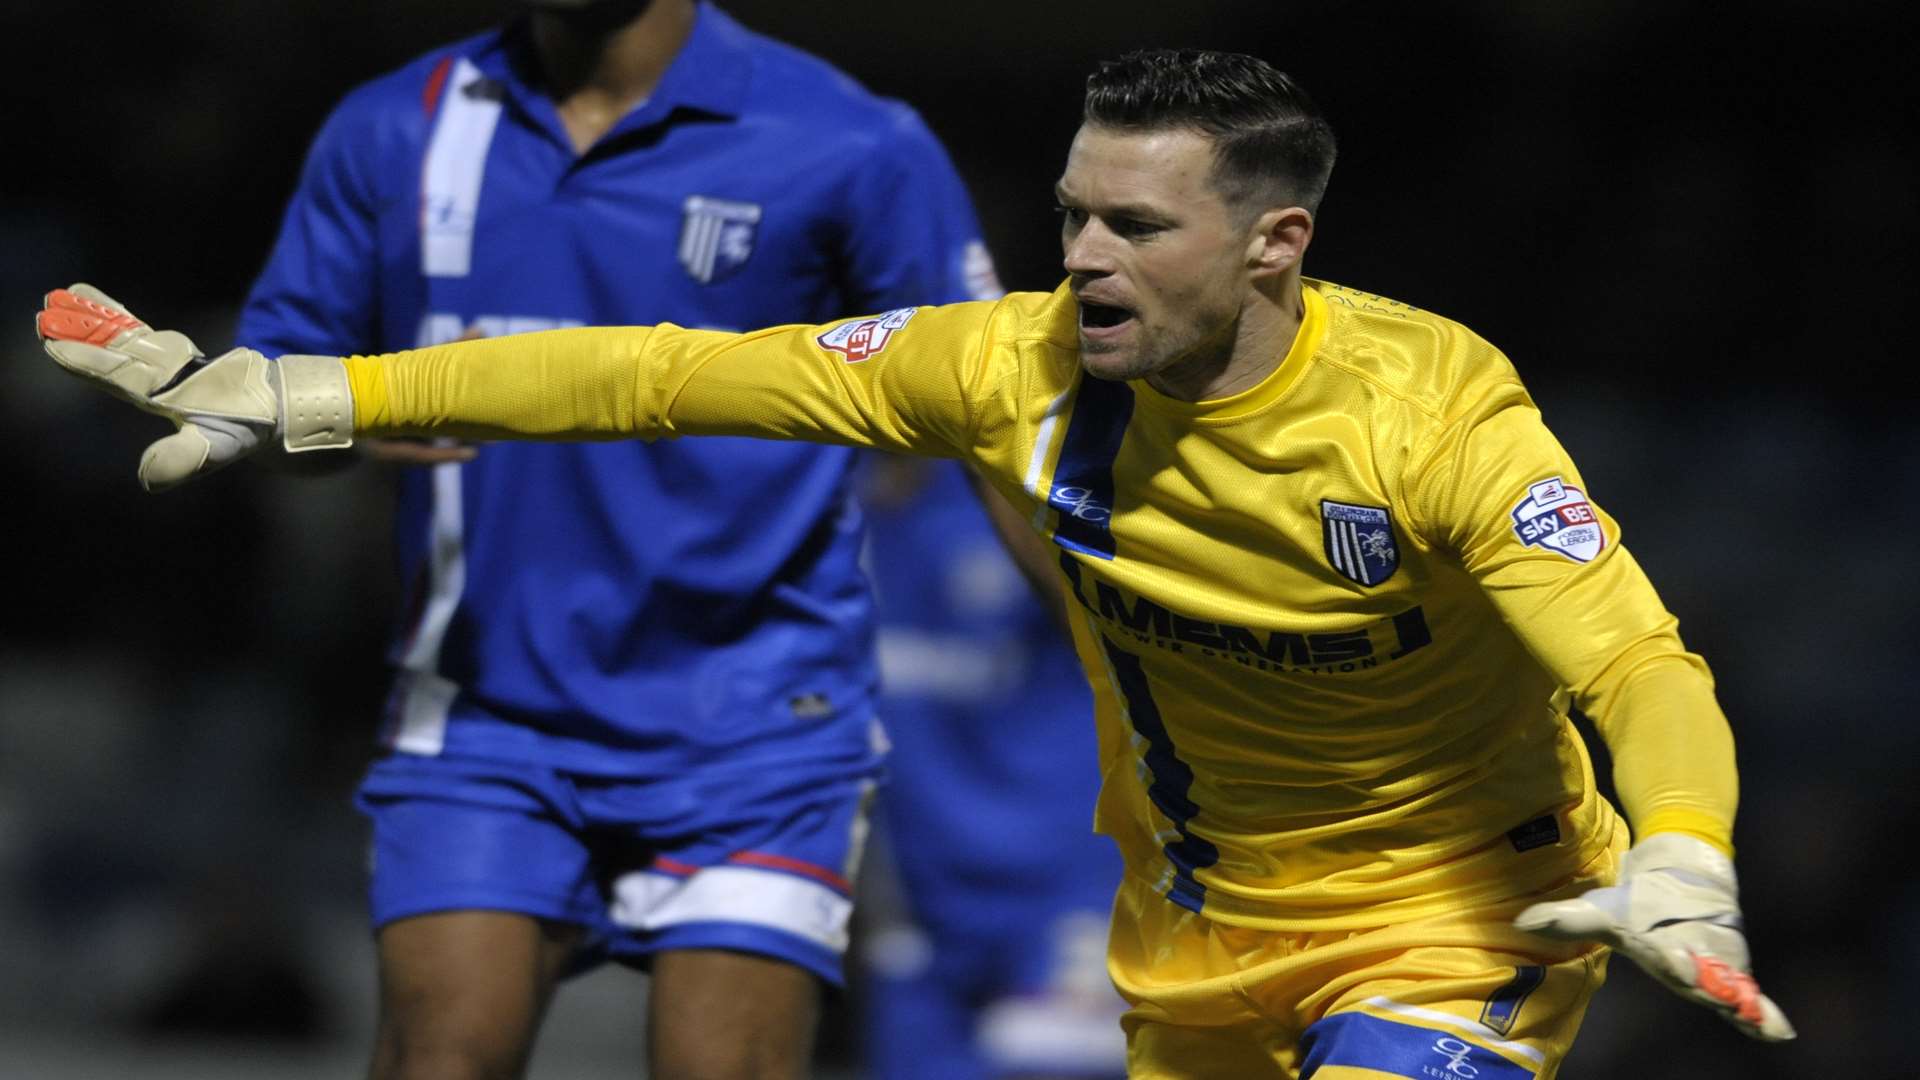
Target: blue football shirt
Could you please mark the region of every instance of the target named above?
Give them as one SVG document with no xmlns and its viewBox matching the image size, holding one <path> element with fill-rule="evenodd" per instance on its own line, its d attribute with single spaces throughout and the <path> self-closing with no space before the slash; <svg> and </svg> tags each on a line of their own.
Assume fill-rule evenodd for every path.
<svg viewBox="0 0 1920 1080">
<path fill-rule="evenodd" d="M 273 252 L 242 313 L 240 340 L 269 354 L 370 352 L 447 341 L 473 328 L 489 336 L 580 324 L 656 324 L 746 329 L 998 294 L 970 201 L 943 150 L 910 108 L 872 95 L 823 61 L 749 31 L 712 6 L 702 4 L 691 36 L 652 95 L 583 155 L 574 150 L 539 80 L 524 21 L 432 53 L 349 94 L 318 134 Z M 706 783 L 798 784 L 872 767 L 880 752 L 874 728 L 871 599 L 857 563 L 861 518 L 849 495 L 850 450 L 740 439 L 653 443 L 485 445 L 473 463 L 406 470 L 396 522 L 407 601 L 391 655 L 398 670 L 385 737 L 397 750 L 523 760 L 579 772 Z"/>
</svg>

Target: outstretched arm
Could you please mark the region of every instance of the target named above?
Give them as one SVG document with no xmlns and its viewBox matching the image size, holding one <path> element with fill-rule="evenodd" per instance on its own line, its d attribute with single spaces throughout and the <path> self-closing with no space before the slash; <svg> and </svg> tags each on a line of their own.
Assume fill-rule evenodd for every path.
<svg viewBox="0 0 1920 1080">
<path fill-rule="evenodd" d="M 839 443 L 926 455 L 969 457 L 979 448 L 983 413 L 998 396 L 998 374 L 987 363 L 997 306 L 989 302 L 903 310 L 817 327 L 792 326 L 737 335 L 668 326 L 563 330 L 444 345 L 378 356 L 282 358 L 274 365 L 252 350 L 236 349 L 209 360 L 183 335 L 151 328 L 107 295 L 85 285 L 50 293 L 36 325 L 50 355 L 65 368 L 174 423 L 179 430 L 151 446 L 140 467 L 142 483 L 157 491 L 229 463 L 277 436 L 289 451 L 345 447 L 356 435 L 421 434 L 493 439 L 584 440 L 718 434 Z"/>
</svg>

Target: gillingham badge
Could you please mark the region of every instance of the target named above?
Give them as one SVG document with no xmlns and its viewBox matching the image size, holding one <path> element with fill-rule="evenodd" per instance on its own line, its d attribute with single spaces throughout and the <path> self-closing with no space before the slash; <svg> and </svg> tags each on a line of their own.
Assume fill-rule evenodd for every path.
<svg viewBox="0 0 1920 1080">
<path fill-rule="evenodd" d="M 1321 506 L 1326 554 L 1332 567 L 1349 579 L 1363 586 L 1378 585 L 1392 575 L 1398 567 L 1398 552 L 1387 508 L 1349 504 L 1322 499 Z"/>
<path fill-rule="evenodd" d="M 685 201 L 683 223 L 678 252 L 679 262 L 695 280 L 707 285 L 724 279 L 743 267 L 752 253 L 763 208 L 757 204 L 692 195 Z"/>
<path fill-rule="evenodd" d="M 1606 539 L 1602 523 L 1582 490 L 1566 484 L 1560 476 L 1529 485 L 1528 494 L 1511 510 L 1514 532 L 1524 545 L 1554 552 L 1575 562 L 1588 563 L 1606 547 Z"/>
</svg>

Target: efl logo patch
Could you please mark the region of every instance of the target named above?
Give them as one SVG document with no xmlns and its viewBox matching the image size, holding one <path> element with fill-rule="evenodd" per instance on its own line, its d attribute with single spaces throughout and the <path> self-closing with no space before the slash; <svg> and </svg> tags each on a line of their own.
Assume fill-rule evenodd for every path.
<svg viewBox="0 0 1920 1080">
<path fill-rule="evenodd" d="M 1515 533 L 1523 544 L 1550 550 L 1579 563 L 1589 562 L 1605 548 L 1606 540 L 1601 522 L 1582 490 L 1565 484 L 1560 476 L 1530 485 L 1528 496 L 1511 510 Z"/>
<path fill-rule="evenodd" d="M 1398 553 L 1388 512 L 1385 508 L 1365 506 L 1322 500 L 1321 506 L 1326 554 L 1331 565 L 1345 577 L 1363 586 L 1377 585 L 1392 575 L 1398 567 Z"/>
<path fill-rule="evenodd" d="M 881 352 L 894 332 L 905 326 L 917 312 L 917 308 L 903 308 L 886 312 L 876 316 L 841 324 L 819 335 L 815 341 L 824 348 L 839 353 L 850 363 L 863 361 Z"/>
<path fill-rule="evenodd" d="M 707 284 L 725 279 L 743 266 L 752 253 L 763 208 L 757 204 L 692 195 L 686 200 L 678 256 L 680 263 L 695 280 Z"/>
</svg>

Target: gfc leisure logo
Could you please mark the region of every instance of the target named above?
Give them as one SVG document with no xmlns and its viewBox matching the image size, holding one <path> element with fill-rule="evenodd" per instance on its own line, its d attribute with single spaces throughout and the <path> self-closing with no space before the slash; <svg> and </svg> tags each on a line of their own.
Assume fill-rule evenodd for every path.
<svg viewBox="0 0 1920 1080">
<path fill-rule="evenodd" d="M 1111 519 L 1111 509 L 1099 502 L 1091 489 L 1078 486 L 1062 486 L 1054 489 L 1049 496 L 1048 504 L 1057 510 L 1080 520 L 1103 525 Z"/>
</svg>

